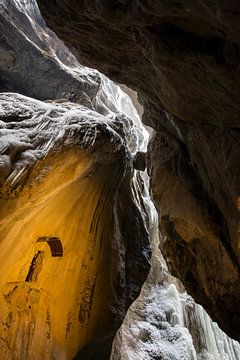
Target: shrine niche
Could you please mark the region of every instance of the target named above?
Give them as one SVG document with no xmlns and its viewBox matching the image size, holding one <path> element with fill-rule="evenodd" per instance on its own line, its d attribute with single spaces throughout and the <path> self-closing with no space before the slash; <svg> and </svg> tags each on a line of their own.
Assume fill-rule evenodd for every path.
<svg viewBox="0 0 240 360">
<path fill-rule="evenodd" d="M 61 241 L 56 237 L 41 237 L 36 241 L 39 242 L 47 242 L 47 243 L 49 246 L 51 251 L 51 255 L 54 257 L 62 257 L 63 255 L 63 249 Z"/>
</svg>

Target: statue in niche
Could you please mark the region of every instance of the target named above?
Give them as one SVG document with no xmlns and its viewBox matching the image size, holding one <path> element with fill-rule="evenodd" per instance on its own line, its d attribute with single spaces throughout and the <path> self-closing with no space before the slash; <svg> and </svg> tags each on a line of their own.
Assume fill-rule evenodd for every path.
<svg viewBox="0 0 240 360">
<path fill-rule="evenodd" d="M 28 282 L 36 282 L 37 280 L 43 265 L 44 255 L 44 251 L 38 251 L 34 256 L 33 258 L 25 281 Z"/>
</svg>

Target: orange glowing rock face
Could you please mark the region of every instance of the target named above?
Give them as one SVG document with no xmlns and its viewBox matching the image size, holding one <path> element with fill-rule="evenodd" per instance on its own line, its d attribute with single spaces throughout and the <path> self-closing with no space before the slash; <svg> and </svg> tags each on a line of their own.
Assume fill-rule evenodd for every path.
<svg viewBox="0 0 240 360">
<path fill-rule="evenodd" d="M 0 204 L 1 225 L 0 230 L 0 261 L 1 265 L 0 278 L 0 318 L 2 325 L 0 329 L 0 339 L 1 359 L 72 359 L 80 348 L 89 341 L 107 325 L 110 290 L 110 272 L 108 268 L 107 258 L 112 230 L 111 210 L 114 192 L 118 179 L 119 167 L 116 163 L 109 169 L 109 163 L 95 164 L 94 156 L 86 151 L 72 148 L 59 151 L 53 155 L 50 154 L 33 168 L 25 184 L 21 184 L 17 192 L 6 199 L 2 198 Z"/>
</svg>

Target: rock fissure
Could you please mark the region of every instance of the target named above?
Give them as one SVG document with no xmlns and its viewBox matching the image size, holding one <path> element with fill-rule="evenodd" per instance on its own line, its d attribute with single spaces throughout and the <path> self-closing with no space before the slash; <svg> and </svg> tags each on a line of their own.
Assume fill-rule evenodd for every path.
<svg viewBox="0 0 240 360">
<path fill-rule="evenodd" d="M 0 318 L 3 326 L 0 330 L 0 354 L 3 359 L 34 359 L 37 353 L 40 359 L 108 359 L 120 360 L 183 359 L 239 359 L 239 345 L 226 336 L 185 291 L 184 287 L 209 313 L 229 335 L 238 338 L 239 334 L 239 180 L 238 153 L 239 101 L 239 81 L 238 77 L 240 37 L 237 3 L 194 1 L 94 1 L 89 2 L 58 0 L 54 2 L 38 1 L 47 22 L 75 53 L 76 59 L 45 23 L 34 0 L 3 0 L 0 6 L 0 138 L 0 213 L 1 217 L 0 238 Z M 143 110 L 138 101 L 144 106 L 143 121 L 155 128 L 147 149 L 148 136 L 140 120 Z M 80 65 L 77 60 L 101 70 L 121 84 L 121 88 L 97 71 Z M 165 256 L 169 268 L 184 284 L 170 274 L 159 248 Z M 151 191 L 158 213 L 151 200 Z M 118 329 L 111 349 L 112 340 Z"/>
</svg>

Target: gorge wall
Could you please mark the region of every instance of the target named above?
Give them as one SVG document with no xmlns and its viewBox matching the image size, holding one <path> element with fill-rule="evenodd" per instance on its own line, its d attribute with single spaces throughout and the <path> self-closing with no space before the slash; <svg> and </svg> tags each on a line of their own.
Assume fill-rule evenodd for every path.
<svg viewBox="0 0 240 360">
<path fill-rule="evenodd" d="M 0 208 L 1 217 L 0 240 L 1 253 L 0 292 L 0 353 L 2 359 L 72 359 L 84 345 L 95 347 L 102 358 L 110 356 L 112 338 L 119 327 L 130 304 L 137 296 L 149 270 L 150 245 L 149 236 L 142 215 L 140 190 L 142 185 L 132 181 L 134 157 L 143 138 L 133 121 L 136 111 L 131 104 L 131 100 L 112 82 L 96 71 L 82 67 L 68 50 L 44 24 L 35 1 L 7 1 L 0 4 L 1 58 L 0 74 L 2 91 L 13 91 L 48 101 L 43 102 L 14 93 L 0 93 L 0 183 L 1 187 Z"/>
<path fill-rule="evenodd" d="M 161 122 L 156 123 L 160 110 L 142 98 L 146 115 L 155 116 L 155 134 L 151 139 L 147 158 L 149 176 L 145 170 L 145 154 L 149 136 L 141 123 L 142 108 L 138 102 L 136 93 L 124 85 L 118 86 L 96 70 L 82 66 L 52 31 L 47 28 L 34 0 L 7 0 L 0 4 L 0 216 L 0 357 L 4 360 L 69 359 L 98 360 L 108 359 L 117 360 L 143 360 L 160 358 L 164 360 L 239 360 L 240 345 L 228 338 L 186 292 L 181 282 L 170 274 L 159 248 L 159 222 L 161 230 L 160 243 L 172 272 L 182 278 L 193 293 L 211 313 L 214 296 L 229 293 L 229 299 L 220 298 L 214 309 L 231 309 L 233 295 L 237 295 L 234 261 L 236 256 L 226 241 L 227 225 L 214 201 L 210 199 L 202 181 L 210 163 L 214 175 L 218 168 L 217 164 L 225 154 L 225 147 L 230 145 L 225 169 L 235 166 L 235 150 L 231 152 L 236 129 L 222 129 L 207 125 L 187 124 L 166 112 L 161 112 Z M 234 187 L 235 179 L 227 173 L 223 183 L 214 183 L 223 195 L 226 186 Z M 227 322 L 225 314 L 218 314 L 224 324 L 233 328 L 237 320 Z M 152 191 L 159 211 L 159 218 L 151 199 Z M 236 225 L 226 207 L 229 224 Z M 210 131 L 220 142 L 214 142 L 208 136 Z M 201 157 L 204 152 L 208 155 L 206 165 Z M 226 272 L 216 273 L 221 266 Z M 101 2 L 98 6 L 108 5 Z"/>
<path fill-rule="evenodd" d="M 154 199 L 159 213 L 159 221 L 164 240 L 163 251 L 173 274 L 179 277 L 190 294 L 207 309 L 212 318 L 232 337 L 239 339 L 240 304 L 239 267 L 239 140 L 239 102 L 240 94 L 239 61 L 240 30 L 239 13 L 240 9 L 238 1 L 190 1 L 186 0 L 170 1 L 143 1 L 139 0 L 107 1 L 94 0 L 89 2 L 58 0 L 50 3 L 44 0 L 37 1 L 48 25 L 69 47 L 78 58 L 81 63 L 98 69 L 116 81 L 127 85 L 138 92 L 141 103 L 144 107 L 143 121 L 157 131 L 149 148 L 149 166 Z"/>
<path fill-rule="evenodd" d="M 131 185 L 132 171 L 129 160 L 129 154 L 121 122 L 110 120 L 80 105 L 43 103 L 17 94 L 3 93 L 1 97 L 1 200 L 0 204 L 1 218 L 0 242 L 1 252 L 1 273 L 0 282 L 1 324 L 0 331 L 2 359 L 58 359 L 72 359 L 79 349 L 94 341 L 110 346 L 112 337 L 120 325 L 131 302 L 135 299 L 146 276 L 149 267 L 147 259 L 149 239 L 140 211 L 134 200 L 140 191 Z"/>
</svg>

